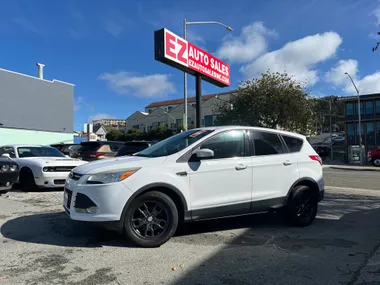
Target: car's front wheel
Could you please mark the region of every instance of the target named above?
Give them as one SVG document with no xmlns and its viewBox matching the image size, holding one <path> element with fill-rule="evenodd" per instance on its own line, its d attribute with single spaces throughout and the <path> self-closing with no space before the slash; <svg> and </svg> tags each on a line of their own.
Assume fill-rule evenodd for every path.
<svg viewBox="0 0 380 285">
<path fill-rule="evenodd" d="M 28 191 L 35 190 L 37 187 L 35 182 L 33 173 L 31 169 L 27 168 L 22 168 L 20 172 L 19 178 L 19 182 L 20 190 L 24 191 Z"/>
<path fill-rule="evenodd" d="M 372 162 L 373 166 L 378 167 L 380 167 L 380 157 L 374 157 L 372 160 Z"/>
<path fill-rule="evenodd" d="M 289 222 L 294 225 L 304 227 L 310 225 L 314 220 L 317 214 L 318 208 L 318 201 L 316 196 L 313 190 L 309 187 L 305 185 L 299 185 L 294 188 L 288 201 L 286 207 L 286 216 Z"/>
<path fill-rule="evenodd" d="M 163 244 L 173 236 L 178 226 L 178 211 L 175 204 L 171 198 L 165 194 L 157 191 L 152 191 L 137 197 L 128 208 L 124 217 L 124 227 L 123 232 L 125 237 L 131 240 L 138 245 L 145 247 L 157 247 Z"/>
</svg>

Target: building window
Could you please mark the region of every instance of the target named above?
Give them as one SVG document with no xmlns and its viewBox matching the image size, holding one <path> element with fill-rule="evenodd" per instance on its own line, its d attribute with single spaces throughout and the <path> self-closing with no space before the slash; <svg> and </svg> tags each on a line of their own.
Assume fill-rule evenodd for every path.
<svg viewBox="0 0 380 285">
<path fill-rule="evenodd" d="M 346 106 L 346 116 L 353 116 L 354 114 L 354 108 L 353 103 L 347 103 Z"/>
<path fill-rule="evenodd" d="M 376 115 L 380 115 L 380 100 L 376 100 Z"/>
<path fill-rule="evenodd" d="M 136 129 L 138 130 L 139 129 L 139 125 L 135 125 L 131 128 Z"/>
<path fill-rule="evenodd" d="M 364 113 L 364 106 L 363 102 L 360 102 L 360 112 L 362 116 Z M 355 103 L 355 108 L 357 117 L 359 115 L 358 110 L 358 103 Z"/>
<path fill-rule="evenodd" d="M 367 101 L 365 105 L 366 109 L 365 107 L 365 115 L 370 116 L 374 115 L 373 114 L 373 101 Z"/>
<path fill-rule="evenodd" d="M 181 119 L 176 119 L 176 124 L 177 128 L 183 128 L 183 120 Z"/>
<path fill-rule="evenodd" d="M 349 145 L 353 145 L 355 143 L 354 134 L 355 130 L 354 123 L 348 123 L 346 126 L 347 138 L 347 142 Z"/>
<path fill-rule="evenodd" d="M 374 122 L 367 122 L 366 125 L 366 140 L 367 144 L 373 146 L 375 142 L 374 129 Z"/>
<path fill-rule="evenodd" d="M 214 121 L 213 117 L 215 116 L 211 115 L 207 115 L 205 116 L 204 117 L 204 123 L 205 127 L 212 126 Z"/>
</svg>

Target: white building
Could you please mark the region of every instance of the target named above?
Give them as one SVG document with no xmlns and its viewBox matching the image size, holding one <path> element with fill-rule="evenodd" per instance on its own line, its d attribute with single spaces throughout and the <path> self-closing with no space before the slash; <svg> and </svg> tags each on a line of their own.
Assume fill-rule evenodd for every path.
<svg viewBox="0 0 380 285">
<path fill-rule="evenodd" d="M 144 132 L 147 132 L 160 125 L 166 126 L 171 130 L 176 131 L 183 126 L 184 103 L 184 99 L 177 99 L 173 100 L 169 100 L 152 103 L 145 107 L 145 112 L 141 111 L 137 111 L 126 119 L 126 132 L 132 129 L 137 129 Z M 216 116 L 215 115 L 215 108 L 221 104 L 228 104 L 232 96 L 236 95 L 236 90 L 227 92 L 211 94 L 202 96 L 201 114 L 202 118 L 202 126 L 210 126 L 214 125 Z M 195 97 L 188 97 L 188 126 L 195 125 Z"/>
</svg>

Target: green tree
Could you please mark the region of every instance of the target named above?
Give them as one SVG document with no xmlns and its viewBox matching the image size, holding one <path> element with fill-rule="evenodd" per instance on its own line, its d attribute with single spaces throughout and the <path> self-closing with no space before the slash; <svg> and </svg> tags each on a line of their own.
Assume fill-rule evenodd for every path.
<svg viewBox="0 0 380 285">
<path fill-rule="evenodd" d="M 172 131 L 167 128 L 166 126 L 160 125 L 150 131 L 148 135 L 150 139 L 157 139 L 161 140 L 169 137 L 172 135 Z"/>
<path fill-rule="evenodd" d="M 137 129 L 130 129 L 125 136 L 125 140 L 127 141 L 134 140 L 139 140 L 143 139 L 144 135 L 145 134 L 141 131 Z"/>
<path fill-rule="evenodd" d="M 112 129 L 108 131 L 106 135 L 107 140 L 112 141 L 125 141 L 125 133 L 120 130 L 118 130 Z"/>
<path fill-rule="evenodd" d="M 224 102 L 217 106 L 215 110 L 216 116 L 216 123 L 219 125 L 232 124 L 273 128 L 278 126 L 290 131 L 295 131 L 300 133 L 307 134 L 311 132 L 313 127 L 313 103 L 308 91 L 303 84 L 296 81 L 285 73 L 273 73 L 269 72 L 262 74 L 260 78 L 253 79 L 249 81 L 241 82 L 238 86 L 238 90 L 237 95 L 233 96 L 229 103 Z"/>
</svg>

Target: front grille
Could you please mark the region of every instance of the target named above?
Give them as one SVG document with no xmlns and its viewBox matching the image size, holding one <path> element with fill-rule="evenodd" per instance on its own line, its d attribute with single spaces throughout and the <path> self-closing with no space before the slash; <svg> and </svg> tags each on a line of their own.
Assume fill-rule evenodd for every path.
<svg viewBox="0 0 380 285">
<path fill-rule="evenodd" d="M 69 174 L 70 179 L 75 180 L 79 180 L 83 175 L 72 172 Z"/>
<path fill-rule="evenodd" d="M 57 167 L 52 167 L 54 172 L 69 172 L 77 166 L 55 166 Z"/>
<path fill-rule="evenodd" d="M 55 181 L 54 179 L 54 184 L 57 185 L 64 185 L 66 180 L 64 179 L 56 179 Z"/>
<path fill-rule="evenodd" d="M 67 209 L 71 209 L 70 208 L 72 197 L 73 192 L 70 190 L 66 188 L 65 191 L 67 194 L 67 198 L 68 196 L 67 201 L 65 206 Z"/>
</svg>

